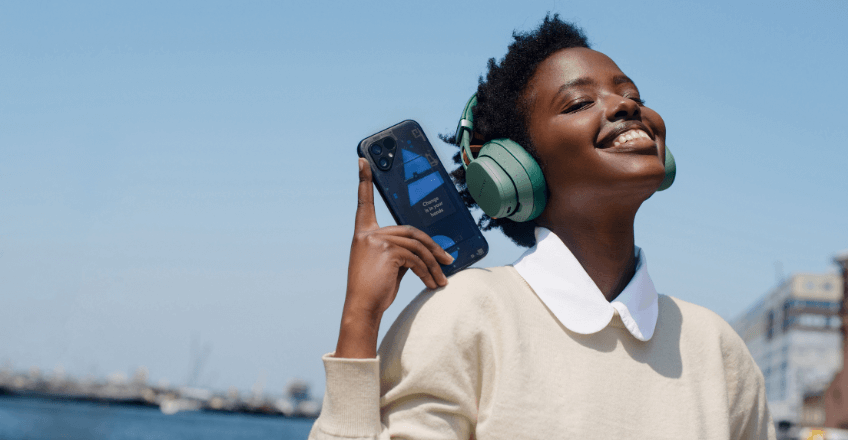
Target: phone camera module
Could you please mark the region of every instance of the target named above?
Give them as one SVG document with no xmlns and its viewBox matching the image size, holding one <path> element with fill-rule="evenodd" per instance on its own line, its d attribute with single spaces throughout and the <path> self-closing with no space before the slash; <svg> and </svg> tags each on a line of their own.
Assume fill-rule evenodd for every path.
<svg viewBox="0 0 848 440">
<path fill-rule="evenodd" d="M 392 139 L 387 138 L 376 141 L 369 146 L 368 145 L 367 152 L 371 157 L 374 164 L 382 171 L 388 171 L 392 166 L 394 154 L 392 151 L 394 151 L 396 147 L 396 142 Z"/>
</svg>

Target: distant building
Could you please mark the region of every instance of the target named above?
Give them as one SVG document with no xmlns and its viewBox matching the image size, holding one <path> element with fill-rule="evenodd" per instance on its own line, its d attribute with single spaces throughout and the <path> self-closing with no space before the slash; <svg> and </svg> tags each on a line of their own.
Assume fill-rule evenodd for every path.
<svg viewBox="0 0 848 440">
<path fill-rule="evenodd" d="M 848 372 L 843 368 L 834 378 L 827 389 L 824 395 L 824 402 L 826 418 L 825 426 L 835 428 L 840 428 L 844 429 L 848 428 Z M 841 331 L 843 338 L 843 355 L 848 357 L 848 347 L 844 346 L 848 343 L 848 301 L 844 301 L 840 310 L 840 316 L 842 324 Z M 842 277 L 843 292 L 848 292 L 848 250 L 834 257 L 834 261 L 841 267 Z M 848 364 L 843 357 L 843 367 Z"/>
<path fill-rule="evenodd" d="M 843 368 L 843 338 L 840 330 L 842 323 L 839 313 L 843 294 L 843 282 L 838 274 L 797 274 L 786 280 L 762 298 L 745 313 L 731 324 L 743 339 L 764 376 L 769 407 L 774 421 L 806 426 L 823 426 L 825 420 L 824 393 L 835 374 Z"/>
</svg>

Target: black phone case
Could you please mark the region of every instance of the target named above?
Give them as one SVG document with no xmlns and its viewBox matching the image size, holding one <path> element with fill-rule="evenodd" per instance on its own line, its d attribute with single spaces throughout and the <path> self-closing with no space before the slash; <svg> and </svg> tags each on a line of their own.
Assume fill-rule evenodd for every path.
<svg viewBox="0 0 848 440">
<path fill-rule="evenodd" d="M 398 224 L 413 226 L 423 231 L 455 258 L 453 264 L 441 266 L 447 277 L 482 259 L 488 252 L 488 244 L 465 205 L 448 174 L 419 124 L 411 120 L 406 120 L 362 140 L 357 147 L 358 155 L 369 160 L 375 186 Z M 380 163 L 382 158 L 389 162 L 388 167 Z"/>
</svg>

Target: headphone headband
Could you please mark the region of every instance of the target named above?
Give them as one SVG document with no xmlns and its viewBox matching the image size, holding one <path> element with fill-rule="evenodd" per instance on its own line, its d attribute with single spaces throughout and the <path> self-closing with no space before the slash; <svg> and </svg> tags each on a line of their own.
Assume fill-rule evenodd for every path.
<svg viewBox="0 0 848 440">
<path fill-rule="evenodd" d="M 461 161 L 463 168 L 466 168 L 474 158 L 470 148 L 471 141 L 473 136 L 473 109 L 477 103 L 477 96 L 475 92 L 468 101 L 463 111 L 461 118 L 458 123 L 455 139 L 461 151 Z"/>
</svg>

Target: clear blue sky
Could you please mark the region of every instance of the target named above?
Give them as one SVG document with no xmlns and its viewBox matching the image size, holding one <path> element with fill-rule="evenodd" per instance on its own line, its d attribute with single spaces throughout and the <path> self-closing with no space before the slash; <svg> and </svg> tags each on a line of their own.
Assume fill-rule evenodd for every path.
<svg viewBox="0 0 848 440">
<path fill-rule="evenodd" d="M 786 273 L 831 271 L 830 257 L 848 246 L 848 88 L 844 82 L 848 64 L 848 2 L 837 0 L 798 2 L 571 2 L 547 0 L 514 2 L 451 1 L 387 2 L 3 2 L 0 6 L 0 362 L 50 371 L 59 364 L 72 375 L 130 373 L 139 365 L 148 366 L 152 380 L 186 381 L 193 336 L 212 348 L 199 382 L 221 390 L 233 385 L 245 391 L 262 376 L 268 391 L 280 392 L 289 377 L 304 377 L 320 395 L 324 384 L 320 355 L 334 349 L 343 297 L 357 186 L 355 146 L 362 138 L 403 119 L 416 119 L 433 139 L 438 132 L 451 132 L 489 57 L 502 57 L 514 29 L 529 30 L 550 10 L 583 26 L 595 48 L 611 56 L 638 85 L 647 103 L 664 117 L 679 169 L 675 187 L 646 201 L 637 219 L 636 233 L 659 291 L 708 307 L 730 320 L 775 285 L 777 261 Z M 488 234 L 492 250 L 483 265 L 509 264 L 522 252 L 497 234 Z M 384 322 L 383 330 L 423 285 L 409 276 Z M 391 216 L 380 206 L 378 220 L 391 225 Z M 445 160 L 453 150 L 439 143 L 438 151 Z"/>
</svg>

